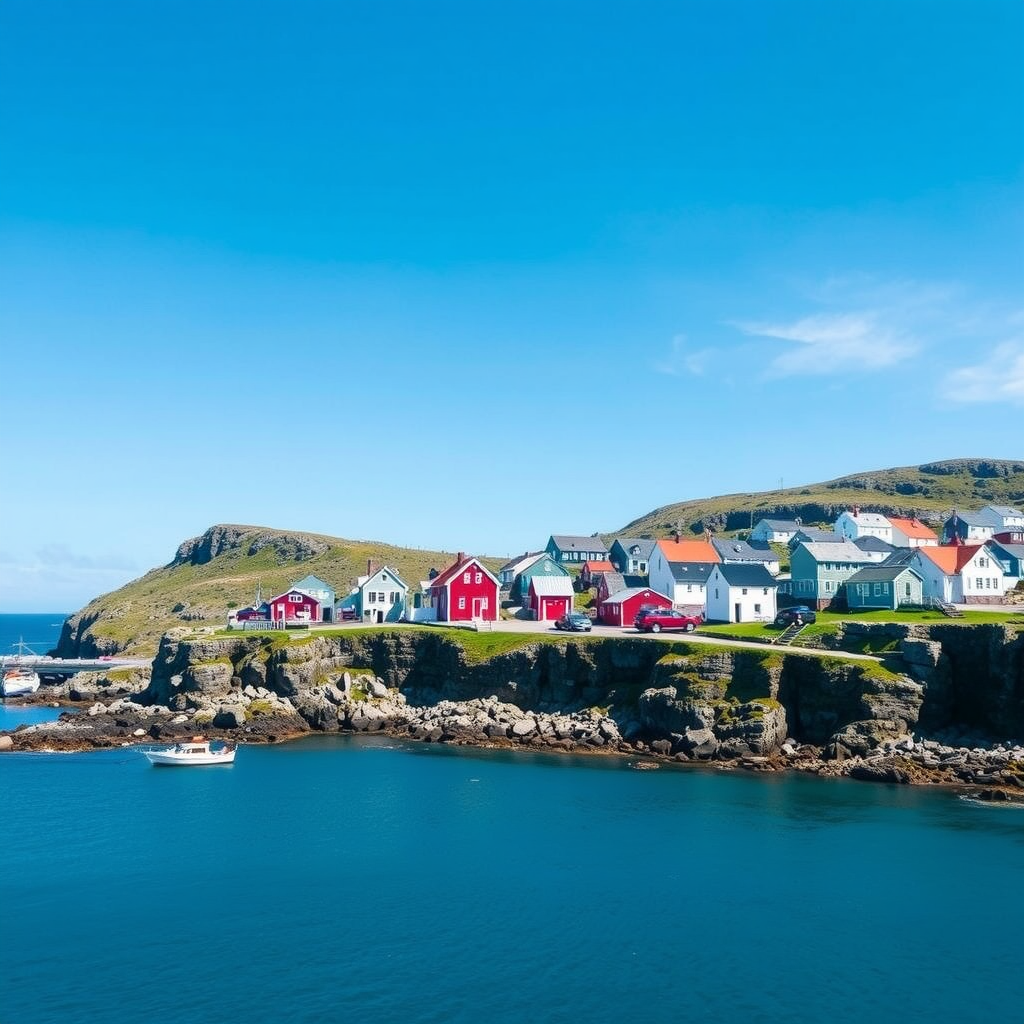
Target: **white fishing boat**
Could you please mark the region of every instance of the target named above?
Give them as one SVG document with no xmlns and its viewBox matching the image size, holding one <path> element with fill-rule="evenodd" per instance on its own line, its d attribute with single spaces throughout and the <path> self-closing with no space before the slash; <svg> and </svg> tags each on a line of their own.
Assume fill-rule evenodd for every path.
<svg viewBox="0 0 1024 1024">
<path fill-rule="evenodd" d="M 17 649 L 17 654 L 9 660 L 5 661 L 2 679 L 0 683 L 0 692 L 5 697 L 26 695 L 35 693 L 39 688 L 41 683 L 40 676 L 26 661 L 26 651 L 31 655 L 35 655 L 23 641 L 19 640 L 18 644 L 14 645 Z"/>
<path fill-rule="evenodd" d="M 145 750 L 145 755 L 153 766 L 202 766 L 234 763 L 236 750 L 236 744 L 226 743 L 215 749 L 211 746 L 211 742 L 202 737 L 194 737 L 190 740 L 177 743 L 170 747 L 159 750 Z"/>
</svg>

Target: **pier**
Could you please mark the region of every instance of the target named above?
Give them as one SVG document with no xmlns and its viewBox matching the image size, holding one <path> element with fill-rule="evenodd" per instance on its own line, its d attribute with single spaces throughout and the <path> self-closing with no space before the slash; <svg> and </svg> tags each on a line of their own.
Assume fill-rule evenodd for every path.
<svg viewBox="0 0 1024 1024">
<path fill-rule="evenodd" d="M 42 677 L 66 677 L 82 672 L 107 671 L 116 669 L 139 668 L 148 667 L 151 663 L 151 659 L 143 659 L 116 657 L 63 659 L 31 654 L 0 656 L 0 671 L 16 665 L 36 672 Z"/>
</svg>

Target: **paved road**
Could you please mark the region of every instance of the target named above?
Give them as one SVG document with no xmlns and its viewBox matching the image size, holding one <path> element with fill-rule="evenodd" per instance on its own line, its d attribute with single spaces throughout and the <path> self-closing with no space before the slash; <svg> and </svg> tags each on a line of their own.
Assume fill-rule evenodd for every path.
<svg viewBox="0 0 1024 1024">
<path fill-rule="evenodd" d="M 663 632 L 658 634 L 642 633 L 632 628 L 623 628 L 597 624 L 593 626 L 591 635 L 595 636 L 649 640 L 683 640 L 690 643 L 764 651 L 772 647 L 754 641 L 704 636 L 698 632 L 688 633 L 683 632 L 675 633 Z M 485 631 L 491 632 L 524 633 L 563 636 L 573 636 L 557 630 L 548 623 L 523 620 L 501 620 Z M 788 653 L 820 658 L 833 657 L 877 663 L 883 660 L 878 656 L 844 652 L 836 652 L 810 648 L 789 647 L 780 649 Z M 366 628 L 359 623 L 335 623 L 312 627 L 312 631 L 323 629 Z M 390 623 L 379 628 L 409 628 L 413 624 L 401 623 Z"/>
</svg>

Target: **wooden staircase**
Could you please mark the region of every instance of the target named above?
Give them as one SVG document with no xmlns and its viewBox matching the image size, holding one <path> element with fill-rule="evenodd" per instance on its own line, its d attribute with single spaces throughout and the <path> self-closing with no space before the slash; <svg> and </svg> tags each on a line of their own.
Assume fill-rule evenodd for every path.
<svg viewBox="0 0 1024 1024">
<path fill-rule="evenodd" d="M 959 618 L 963 617 L 963 613 L 953 605 L 932 597 L 925 602 L 927 607 L 939 611 L 946 616 L 952 618 Z"/>
<path fill-rule="evenodd" d="M 771 642 L 776 645 L 783 646 L 789 646 L 800 632 L 805 628 L 807 624 L 802 622 L 798 623 L 793 622 Z"/>
</svg>

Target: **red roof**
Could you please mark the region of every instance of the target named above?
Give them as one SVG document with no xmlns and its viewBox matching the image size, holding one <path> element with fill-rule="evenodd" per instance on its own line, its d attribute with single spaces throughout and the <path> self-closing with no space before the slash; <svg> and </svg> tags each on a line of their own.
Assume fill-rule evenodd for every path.
<svg viewBox="0 0 1024 1024">
<path fill-rule="evenodd" d="M 492 579 L 497 585 L 500 581 L 474 556 L 464 556 L 447 569 L 443 571 L 431 581 L 428 589 L 445 586 L 449 583 L 466 568 L 471 565 L 475 565 Z"/>
<path fill-rule="evenodd" d="M 658 546 L 669 562 L 720 563 L 721 559 L 718 553 L 709 541 L 701 540 L 685 540 L 681 541 L 659 540 Z"/>
<path fill-rule="evenodd" d="M 897 529 L 909 539 L 937 539 L 936 533 L 916 518 L 908 519 L 888 516 L 889 521 L 893 527 Z"/>
<path fill-rule="evenodd" d="M 957 575 L 962 569 L 984 545 L 962 545 L 922 546 L 916 550 L 931 560 L 947 575 Z"/>
<path fill-rule="evenodd" d="M 595 560 L 591 561 L 586 561 L 582 567 L 591 573 L 600 572 L 614 572 L 615 568 L 610 561 L 604 560 Z"/>
</svg>

